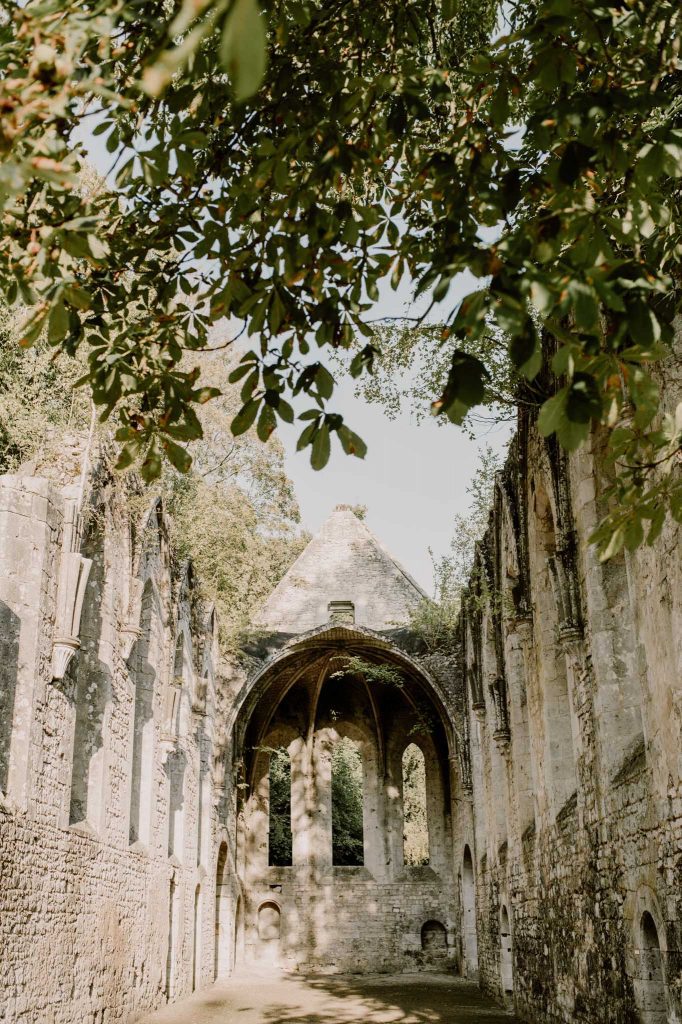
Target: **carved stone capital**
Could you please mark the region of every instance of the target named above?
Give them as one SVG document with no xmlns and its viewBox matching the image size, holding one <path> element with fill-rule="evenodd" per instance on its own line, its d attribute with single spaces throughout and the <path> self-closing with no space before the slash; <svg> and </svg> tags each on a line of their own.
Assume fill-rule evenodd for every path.
<svg viewBox="0 0 682 1024">
<path fill-rule="evenodd" d="M 119 636 L 120 636 L 121 655 L 124 661 L 127 661 L 130 657 L 135 644 L 142 634 L 142 630 L 139 626 L 132 623 L 126 623 L 121 627 Z"/>
<path fill-rule="evenodd" d="M 510 752 L 510 732 L 508 728 L 498 728 L 493 733 L 493 738 L 497 746 L 500 753 L 503 757 L 507 757 Z"/>
<path fill-rule="evenodd" d="M 55 681 L 64 679 L 69 665 L 73 657 L 80 648 L 80 640 L 75 637 L 56 638 L 53 643 L 52 658 L 52 677 Z"/>
<path fill-rule="evenodd" d="M 486 710 L 485 702 L 481 700 L 474 700 L 471 705 L 472 710 L 479 722 L 483 722 L 485 718 Z"/>
</svg>

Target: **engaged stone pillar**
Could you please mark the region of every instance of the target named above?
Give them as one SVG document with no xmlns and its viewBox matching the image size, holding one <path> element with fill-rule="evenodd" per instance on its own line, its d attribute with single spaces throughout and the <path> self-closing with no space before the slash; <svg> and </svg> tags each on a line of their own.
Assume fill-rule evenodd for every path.
<svg viewBox="0 0 682 1024">
<path fill-rule="evenodd" d="M 382 787 L 380 778 L 377 751 L 374 744 L 365 742 L 364 774 L 363 803 L 364 854 L 365 866 L 376 878 L 384 878 L 386 874 L 386 858 L 384 837 L 385 831 L 382 809 Z"/>
<path fill-rule="evenodd" d="M 332 741 L 321 733 L 316 733 L 313 741 L 309 791 L 310 837 L 310 865 L 318 872 L 323 874 L 329 871 L 333 863 L 332 852 L 332 802 L 331 785 Z"/>
<path fill-rule="evenodd" d="M 268 866 L 269 809 L 269 783 L 268 758 L 260 755 L 258 761 L 258 770 L 254 787 L 254 791 L 250 798 L 245 818 L 247 878 L 252 879 L 261 877 L 267 872 Z"/>
<path fill-rule="evenodd" d="M 309 864 L 311 847 L 311 825 L 308 790 L 310 786 L 309 774 L 309 756 L 304 738 L 298 738 L 292 742 L 289 748 L 291 763 L 291 807 L 292 829 L 292 862 L 295 867 Z"/>
</svg>

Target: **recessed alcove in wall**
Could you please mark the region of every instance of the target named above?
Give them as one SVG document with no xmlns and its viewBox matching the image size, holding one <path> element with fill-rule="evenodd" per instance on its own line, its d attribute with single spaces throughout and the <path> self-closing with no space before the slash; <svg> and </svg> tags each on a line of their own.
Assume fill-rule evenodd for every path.
<svg viewBox="0 0 682 1024">
<path fill-rule="evenodd" d="M 636 950 L 636 969 L 635 992 L 640 1024 L 667 1024 L 668 1019 L 663 956 L 658 928 L 651 913 L 647 909 L 641 916 L 639 923 L 639 938 Z"/>
<path fill-rule="evenodd" d="M 438 920 L 428 920 L 421 926 L 421 944 L 422 950 L 433 956 L 446 956 L 448 947 L 447 938 L 447 931 L 444 925 Z"/>
<path fill-rule="evenodd" d="M 500 976 L 502 991 L 505 996 L 511 996 L 513 993 L 513 970 L 512 947 L 512 938 L 509 914 L 506 906 L 502 905 L 500 912 Z"/>
</svg>

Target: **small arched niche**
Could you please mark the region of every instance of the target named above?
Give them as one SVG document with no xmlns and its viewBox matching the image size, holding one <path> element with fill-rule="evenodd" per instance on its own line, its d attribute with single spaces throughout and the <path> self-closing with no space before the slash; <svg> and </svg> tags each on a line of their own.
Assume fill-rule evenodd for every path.
<svg viewBox="0 0 682 1024">
<path fill-rule="evenodd" d="M 404 750 L 402 758 L 403 828 L 403 857 L 405 866 L 420 866 L 429 864 L 429 836 L 427 806 L 425 757 L 421 749 L 414 743 L 410 743 Z"/>
<path fill-rule="evenodd" d="M 421 946 L 423 951 L 428 953 L 432 956 L 447 956 L 447 932 L 445 927 L 439 920 L 428 920 L 422 925 L 421 932 Z"/>
<path fill-rule="evenodd" d="M 257 932 L 260 949 L 260 957 L 269 961 L 276 960 L 278 954 L 281 934 L 281 914 L 280 907 L 273 901 L 262 903 L 258 910 L 257 921 Z"/>
<path fill-rule="evenodd" d="M 639 921 L 639 939 L 636 951 L 637 973 L 635 988 L 640 1024 L 665 1024 L 668 1020 L 663 958 L 658 928 L 650 911 L 644 911 Z"/>
</svg>

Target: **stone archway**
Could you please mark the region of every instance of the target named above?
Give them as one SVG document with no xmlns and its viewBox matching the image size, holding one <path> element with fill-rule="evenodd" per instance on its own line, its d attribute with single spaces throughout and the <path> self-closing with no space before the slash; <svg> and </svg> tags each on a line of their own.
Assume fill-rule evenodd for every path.
<svg viewBox="0 0 682 1024">
<path fill-rule="evenodd" d="M 239 875 L 246 902 L 244 964 L 274 957 L 286 968 L 321 971 L 415 969 L 436 955 L 446 963 L 456 955 L 452 944 L 447 942 L 423 958 L 422 923 L 437 920 L 438 911 L 457 902 L 452 854 L 451 793 L 452 729 L 438 687 L 418 665 L 381 635 L 360 627 L 331 624 L 291 641 L 248 686 L 235 726 L 236 751 L 243 763 L 246 786 L 239 816 Z M 403 838 L 402 757 L 410 741 L 420 746 L 429 776 L 427 856 L 415 864 L 404 864 Z M 291 863 L 274 863 L 268 852 L 270 841 L 270 762 L 273 750 L 286 749 L 291 764 Z M 357 842 L 365 852 L 338 855 L 338 801 L 345 806 L 334 771 L 335 751 L 344 746 L 356 749 L 356 775 L 347 757 L 348 785 L 360 790 L 361 809 L 344 808 L 357 819 Z M 278 908 L 277 943 L 263 917 L 275 894 Z"/>
</svg>

